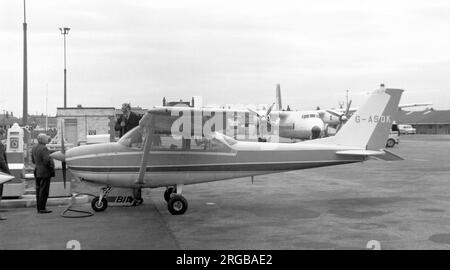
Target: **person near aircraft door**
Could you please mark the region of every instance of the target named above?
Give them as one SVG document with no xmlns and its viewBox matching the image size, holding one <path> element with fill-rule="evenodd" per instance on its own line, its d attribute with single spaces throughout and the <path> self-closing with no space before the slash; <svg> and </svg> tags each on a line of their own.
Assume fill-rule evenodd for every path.
<svg viewBox="0 0 450 270">
<path fill-rule="evenodd" d="M 55 166 L 53 160 L 50 156 L 50 152 L 46 146 L 49 141 L 49 137 L 45 134 L 42 133 L 37 136 L 38 144 L 32 148 L 32 161 L 35 165 L 34 175 L 36 182 L 36 195 L 37 209 L 38 213 L 51 213 L 52 211 L 46 209 L 46 205 L 49 193 L 51 178 L 55 176 Z"/>
<path fill-rule="evenodd" d="M 3 143 L 0 142 L 0 171 L 4 173 L 10 174 L 10 172 L 7 160 L 6 151 L 5 147 L 4 147 Z M 5 136 L 6 132 L 3 128 L 0 128 L 0 141 Z M 3 190 L 3 184 L 0 184 L 0 202 L 1 202 Z M 6 220 L 6 218 L 5 218 L 0 215 L 0 220 Z"/>
<path fill-rule="evenodd" d="M 115 130 L 120 132 L 120 138 L 124 135 L 130 130 L 139 125 L 140 118 L 138 115 L 131 111 L 131 104 L 129 103 L 123 103 L 122 105 L 122 109 L 123 115 L 118 118 L 116 123 L 115 126 Z M 135 200 L 134 205 L 138 205 L 142 203 L 143 201 L 141 194 L 142 194 L 141 189 L 137 188 L 138 189 L 134 189 L 134 196 Z"/>
<path fill-rule="evenodd" d="M 123 114 L 117 119 L 117 121 L 115 125 L 115 130 L 120 132 L 120 138 L 130 130 L 139 125 L 139 122 L 140 118 L 138 115 L 131 111 L 131 107 L 130 103 L 126 103 L 122 104 L 122 110 Z"/>
</svg>

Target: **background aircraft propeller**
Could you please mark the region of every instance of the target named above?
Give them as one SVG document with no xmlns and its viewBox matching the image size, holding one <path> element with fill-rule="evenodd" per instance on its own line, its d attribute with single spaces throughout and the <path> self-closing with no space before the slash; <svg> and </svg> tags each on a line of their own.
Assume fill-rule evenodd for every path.
<svg viewBox="0 0 450 270">
<path fill-rule="evenodd" d="M 339 131 L 342 126 L 347 122 L 350 117 L 350 116 L 349 112 L 352 101 L 350 100 L 344 113 L 341 113 L 336 111 L 330 110 L 325 110 L 329 113 L 339 118 L 339 123 L 336 129 L 336 132 Z"/>
<path fill-rule="evenodd" d="M 247 108 L 249 112 L 256 114 L 257 118 L 257 132 L 259 138 L 259 128 L 261 123 L 267 123 L 267 127 L 269 132 L 271 131 L 272 124 L 270 120 L 270 114 L 275 104 L 274 102 L 268 109 L 264 115 L 261 115 L 257 112 L 249 108 Z"/>
</svg>

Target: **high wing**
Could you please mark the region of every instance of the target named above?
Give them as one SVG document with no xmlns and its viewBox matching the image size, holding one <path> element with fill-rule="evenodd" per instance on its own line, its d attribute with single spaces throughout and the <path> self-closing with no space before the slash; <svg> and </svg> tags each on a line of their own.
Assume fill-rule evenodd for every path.
<svg viewBox="0 0 450 270">
<path fill-rule="evenodd" d="M 400 109 L 412 107 L 429 106 L 433 105 L 431 104 L 433 103 L 409 103 L 407 104 L 399 104 L 398 107 Z M 360 108 L 358 107 L 353 107 L 349 109 L 349 113 L 351 114 L 355 112 Z M 344 109 L 339 109 L 336 111 L 344 111 Z"/>
<path fill-rule="evenodd" d="M 429 106 L 433 104 L 431 103 L 413 103 L 409 104 L 401 104 L 398 106 L 401 110 L 403 108 L 414 107 L 425 106 Z"/>
<path fill-rule="evenodd" d="M 249 124 L 257 124 L 252 113 L 245 109 L 238 109 L 206 108 L 178 107 L 166 107 L 158 106 L 149 110 L 148 113 L 155 116 L 153 127 L 155 134 L 170 134 L 174 133 L 173 127 L 175 122 L 186 121 L 183 127 L 186 134 L 190 131 L 190 136 L 204 136 L 203 131 L 203 127 L 205 127 L 205 123 L 211 123 L 206 127 L 210 127 L 212 132 L 218 131 L 222 132 L 228 128 L 235 126 L 237 124 L 248 127 Z M 181 116 L 188 116 L 183 119 Z"/>
</svg>

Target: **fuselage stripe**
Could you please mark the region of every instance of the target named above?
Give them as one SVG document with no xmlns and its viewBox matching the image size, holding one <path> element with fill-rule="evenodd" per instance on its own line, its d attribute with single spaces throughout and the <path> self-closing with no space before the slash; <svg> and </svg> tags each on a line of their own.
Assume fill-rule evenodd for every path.
<svg viewBox="0 0 450 270">
<path fill-rule="evenodd" d="M 147 166 L 146 171 L 149 172 L 185 171 L 210 171 L 214 172 L 227 171 L 258 171 L 262 170 L 269 171 L 278 171 L 293 170 L 305 168 L 310 168 L 324 166 L 343 164 L 358 162 L 361 160 L 342 160 L 340 161 L 331 161 L 309 162 L 281 163 L 261 163 L 239 164 L 210 164 L 188 165 L 153 166 Z M 139 172 L 140 166 L 123 166 L 119 167 L 103 166 L 69 166 L 69 169 L 80 172 L 91 172 L 116 173 Z"/>
</svg>

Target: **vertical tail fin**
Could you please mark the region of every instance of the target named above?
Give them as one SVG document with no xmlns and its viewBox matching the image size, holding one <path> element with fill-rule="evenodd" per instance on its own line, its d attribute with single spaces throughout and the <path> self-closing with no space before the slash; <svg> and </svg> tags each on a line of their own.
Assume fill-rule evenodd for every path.
<svg viewBox="0 0 450 270">
<path fill-rule="evenodd" d="M 275 108 L 277 111 L 282 110 L 282 106 L 281 93 L 280 84 L 277 84 L 276 89 L 276 108 Z"/>
<path fill-rule="evenodd" d="M 337 134 L 333 137 L 311 141 L 315 143 L 343 145 L 362 149 L 373 150 L 379 150 L 384 148 L 392 124 L 398 111 L 398 106 L 403 90 L 399 89 L 388 89 L 381 87 L 370 95 L 366 102 L 359 110 L 355 112 Z"/>
</svg>

